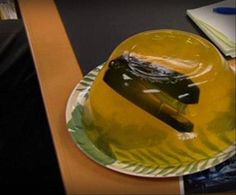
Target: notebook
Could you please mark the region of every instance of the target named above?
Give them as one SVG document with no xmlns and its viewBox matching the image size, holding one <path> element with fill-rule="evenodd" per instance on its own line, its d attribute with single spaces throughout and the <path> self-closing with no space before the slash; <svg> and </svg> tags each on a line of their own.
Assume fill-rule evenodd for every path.
<svg viewBox="0 0 236 195">
<path fill-rule="evenodd" d="M 236 19 L 236 15 L 229 15 L 221 14 L 214 12 L 213 11 L 214 8 L 219 7 L 234 7 L 235 9 L 235 0 L 227 0 L 223 1 L 195 9 L 191 9 L 187 10 L 187 14 L 211 40 L 222 52 L 225 56 L 227 56 L 236 57 L 236 25 L 235 27 Z"/>
</svg>

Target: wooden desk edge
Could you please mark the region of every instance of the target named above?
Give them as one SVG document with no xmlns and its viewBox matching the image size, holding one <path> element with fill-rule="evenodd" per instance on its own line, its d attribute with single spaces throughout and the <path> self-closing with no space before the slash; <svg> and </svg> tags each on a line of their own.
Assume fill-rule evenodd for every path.
<svg viewBox="0 0 236 195">
<path fill-rule="evenodd" d="M 59 89 L 65 94 L 70 94 L 72 90 L 72 87 L 76 85 L 82 77 L 82 73 L 78 64 L 62 23 L 60 17 L 53 0 L 45 0 L 41 1 L 35 0 L 19 0 L 19 4 L 31 49 L 39 81 L 44 103 L 45 106 L 53 140 L 59 162 L 60 169 L 62 173 L 63 182 L 67 192 L 69 192 L 68 186 L 69 186 L 71 176 L 67 169 L 67 162 L 63 157 L 64 153 L 62 141 L 59 134 L 66 129 L 66 125 L 61 126 L 61 121 L 64 121 L 64 116 L 59 116 L 55 111 L 54 107 L 64 112 L 65 108 L 65 103 L 68 97 L 58 97 L 58 99 L 53 99 L 53 93 Z M 66 81 L 62 88 L 59 84 L 55 84 L 60 76 L 62 80 Z M 68 72 L 66 65 L 71 66 Z M 56 72 L 55 66 L 60 67 Z M 53 34 L 56 36 L 47 36 Z M 53 75 L 51 79 L 49 74 Z M 50 74 L 50 68 L 52 72 Z"/>
</svg>

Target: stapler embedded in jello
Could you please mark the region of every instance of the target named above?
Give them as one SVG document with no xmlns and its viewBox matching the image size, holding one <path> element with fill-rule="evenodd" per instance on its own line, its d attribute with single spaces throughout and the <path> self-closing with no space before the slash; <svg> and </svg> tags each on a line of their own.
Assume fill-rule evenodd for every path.
<svg viewBox="0 0 236 195">
<path fill-rule="evenodd" d="M 173 145 L 171 152 L 176 151 L 180 155 L 181 151 L 186 154 L 194 148 L 205 151 L 207 156 L 213 155 L 218 148 L 226 148 L 234 142 L 233 137 L 235 134 L 235 117 L 234 82 L 235 76 L 233 72 L 227 65 L 225 60 L 220 53 L 209 41 L 195 34 L 174 30 L 154 30 L 140 33 L 130 37 L 122 42 L 114 49 L 96 78 L 90 90 L 88 98 L 85 102 L 83 116 L 83 121 L 90 139 L 95 140 L 99 147 L 105 145 L 113 150 L 117 147 L 124 150 L 128 149 L 132 150 L 140 148 L 151 148 L 158 153 Z M 189 155 L 198 157 L 197 153 Z"/>
<path fill-rule="evenodd" d="M 184 116 L 185 107 L 189 104 L 194 104 L 198 103 L 200 90 L 189 77 L 159 64 L 153 64 L 153 57 L 146 57 L 144 61 L 142 56 L 126 52 L 123 55 L 109 62 L 109 67 L 104 76 L 104 81 L 113 89 L 122 96 L 152 115 L 161 120 L 180 132 L 193 132 L 193 123 Z"/>
<path fill-rule="evenodd" d="M 79 146 L 88 156 L 111 169 L 138 176 L 159 177 L 180 176 L 204 170 L 226 160 L 235 153 L 235 75 L 226 62 L 219 51 L 207 40 L 197 35 L 185 31 L 167 30 L 156 30 L 143 32 L 132 36 L 120 43 L 113 51 L 104 64 L 91 71 L 81 82 L 75 96 L 76 101 L 72 108 L 73 110 L 69 124 L 74 139 Z"/>
</svg>

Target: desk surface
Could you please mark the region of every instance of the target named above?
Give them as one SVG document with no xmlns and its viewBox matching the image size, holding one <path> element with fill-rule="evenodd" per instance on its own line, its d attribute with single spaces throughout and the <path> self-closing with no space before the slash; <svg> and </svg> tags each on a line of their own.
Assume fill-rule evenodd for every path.
<svg viewBox="0 0 236 195">
<path fill-rule="evenodd" d="M 202 6 L 216 2 L 221 0 L 200 0 L 196 1 L 182 0 L 178 1 L 174 0 L 161 0 L 157 1 L 149 0 L 121 0 L 117 1 L 113 0 L 101 0 L 91 3 L 91 1 L 75 0 L 66 1 L 62 0 L 55 0 L 59 12 L 77 58 L 81 66 L 83 72 L 86 73 L 105 61 L 109 56 L 113 49 L 121 42 L 134 34 L 148 30 L 157 29 L 175 29 L 195 33 L 207 38 L 197 26 L 192 21 L 186 14 L 186 10 Z"/>
<path fill-rule="evenodd" d="M 82 73 L 61 20 L 57 9 L 53 0 L 46 0 L 42 1 L 34 0 L 19 0 L 20 8 L 30 43 L 35 63 L 46 110 L 57 155 L 65 187 L 68 194 L 180 194 L 179 178 L 159 179 L 151 179 L 139 178 L 122 174 L 109 170 L 98 165 L 86 157 L 77 147 L 73 142 L 66 128 L 65 115 L 65 109 L 68 98 L 72 90 L 82 77 Z"/>
</svg>

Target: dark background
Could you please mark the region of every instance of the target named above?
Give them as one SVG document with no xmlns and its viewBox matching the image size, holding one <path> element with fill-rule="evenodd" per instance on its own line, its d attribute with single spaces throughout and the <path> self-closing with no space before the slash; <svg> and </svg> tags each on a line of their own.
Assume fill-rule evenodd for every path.
<svg viewBox="0 0 236 195">
<path fill-rule="evenodd" d="M 54 148 L 46 115 L 35 69 L 26 35 L 23 23 L 20 19 L 18 20 L 8 20 L 0 21 L 0 194 L 10 194 L 13 192 L 21 194 L 64 194 L 64 190 L 57 159 Z"/>
<path fill-rule="evenodd" d="M 117 45 L 125 39 L 134 34 L 144 31 L 154 29 L 176 29 L 191 32 L 205 36 L 198 28 L 186 15 L 186 10 L 199 7 L 220 1 L 218 0 L 148 0 L 102 0 L 98 1 L 92 0 L 88 1 L 84 0 L 55 0 L 69 37 L 75 53 L 84 73 L 86 73 L 106 60 Z"/>
</svg>

